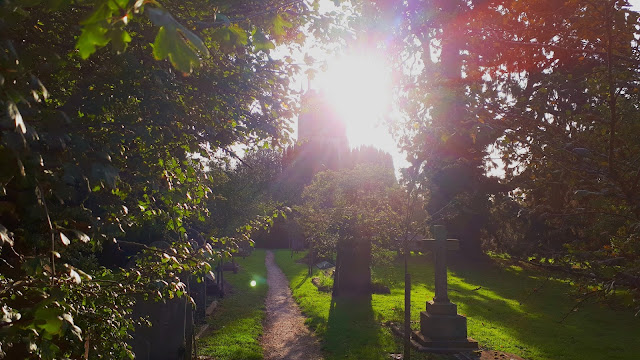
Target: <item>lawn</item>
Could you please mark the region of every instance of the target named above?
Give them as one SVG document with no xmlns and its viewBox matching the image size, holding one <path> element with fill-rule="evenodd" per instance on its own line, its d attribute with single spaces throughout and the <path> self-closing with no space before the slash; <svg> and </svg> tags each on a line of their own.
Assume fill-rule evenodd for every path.
<svg viewBox="0 0 640 360">
<path fill-rule="evenodd" d="M 516 354 L 531 360 L 638 359 L 640 355 L 640 318 L 634 317 L 632 312 L 597 303 L 585 303 L 576 311 L 571 311 L 577 300 L 572 295 L 576 290 L 569 282 L 553 278 L 538 270 L 501 262 L 480 267 L 456 266 L 449 272 L 450 299 L 458 305 L 458 311 L 468 317 L 469 336 L 479 341 L 482 347 Z M 319 293 L 307 276 L 307 266 L 294 262 L 304 254 L 298 254 L 291 258 L 287 250 L 276 251 L 276 261 L 287 276 L 295 298 L 308 318 L 308 324 L 324 341 L 324 349 L 328 359 L 388 359 L 389 352 L 401 352 L 401 344 L 382 323 L 389 321 L 401 322 L 403 317 L 403 273 L 401 264 L 374 269 L 374 277 L 381 280 L 391 288 L 391 295 L 373 295 L 370 302 L 356 304 L 333 302 L 329 293 Z M 425 302 L 433 297 L 433 270 L 430 258 L 423 256 L 413 256 L 409 264 L 412 277 L 412 328 L 419 328 L 419 312 L 424 310 Z M 423 354 L 413 359 L 428 359 Z M 567 312 L 571 313 L 565 320 L 561 321 Z"/>
<path fill-rule="evenodd" d="M 216 359 L 233 360 L 246 360 L 263 359 L 263 351 L 259 341 L 263 330 L 262 323 L 265 316 L 265 308 L 264 303 L 268 288 L 266 281 L 265 250 L 255 250 L 249 258 L 237 260 L 240 266 L 240 271 L 236 274 L 225 272 L 225 279 L 231 286 L 231 290 L 227 289 L 227 294 L 219 303 L 212 316 L 207 319 L 211 330 L 198 341 L 198 355 L 210 356 Z M 256 280 L 256 287 L 251 286 L 251 280 Z"/>
<path fill-rule="evenodd" d="M 389 360 L 389 353 L 402 353 L 402 343 L 382 323 L 390 320 L 399 322 L 403 317 L 403 283 L 399 282 L 391 289 L 392 295 L 373 295 L 369 303 L 342 301 L 333 302 L 330 293 L 319 292 L 311 282 L 311 278 L 307 276 L 307 266 L 294 262 L 304 254 L 296 254 L 292 259 L 288 250 L 277 250 L 275 254 L 276 261 L 289 280 L 294 298 L 307 318 L 307 325 L 315 331 L 323 340 L 323 349 L 326 360 L 341 359 L 366 360 Z M 434 355 L 424 354 L 414 354 L 412 359 L 417 360 L 436 359 Z M 417 306 L 424 307 L 424 300 L 414 300 L 413 305 L 417 320 L 419 312 Z M 320 270 L 315 269 L 317 277 Z"/>
</svg>

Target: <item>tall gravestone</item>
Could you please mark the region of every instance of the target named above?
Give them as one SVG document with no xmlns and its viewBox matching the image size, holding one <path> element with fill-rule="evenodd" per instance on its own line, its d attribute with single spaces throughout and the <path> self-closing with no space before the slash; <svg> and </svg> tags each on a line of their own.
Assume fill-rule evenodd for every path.
<svg viewBox="0 0 640 360">
<path fill-rule="evenodd" d="M 371 243 L 370 239 L 350 237 L 342 237 L 338 242 L 337 248 L 336 265 L 334 276 L 333 295 L 344 297 L 367 297 L 371 295 Z"/>
<path fill-rule="evenodd" d="M 431 247 L 434 255 L 435 279 L 435 295 L 432 301 L 426 302 L 426 310 L 420 313 L 420 331 L 414 332 L 414 339 L 422 346 L 424 350 L 432 352 L 451 353 L 476 350 L 479 346 L 476 341 L 467 337 L 467 328 L 466 317 L 457 313 L 457 306 L 449 300 L 447 286 L 447 271 L 446 262 L 447 250 L 458 249 L 458 239 L 446 239 L 446 231 L 444 226 L 436 225 L 433 229 L 435 240 L 425 240 Z"/>
<path fill-rule="evenodd" d="M 131 339 L 130 344 L 135 355 L 136 359 L 149 360 L 172 360 L 191 359 L 193 350 L 192 342 L 194 327 L 193 309 L 190 302 L 183 297 L 156 301 L 152 299 L 145 300 L 139 296 L 133 308 L 132 318 L 146 318 L 151 322 L 151 326 L 136 326 Z M 163 241 L 157 241 L 148 245 L 160 249 L 167 249 L 170 245 Z M 182 280 L 189 286 L 189 275 L 184 275 Z"/>
<path fill-rule="evenodd" d="M 150 327 L 144 326 L 136 327 L 131 344 L 136 359 L 151 360 L 167 360 L 190 359 L 192 350 L 193 322 L 193 315 L 191 305 L 185 298 L 175 298 L 162 301 L 144 300 L 140 299 L 133 308 L 133 317 L 146 317 L 152 322 Z"/>
</svg>

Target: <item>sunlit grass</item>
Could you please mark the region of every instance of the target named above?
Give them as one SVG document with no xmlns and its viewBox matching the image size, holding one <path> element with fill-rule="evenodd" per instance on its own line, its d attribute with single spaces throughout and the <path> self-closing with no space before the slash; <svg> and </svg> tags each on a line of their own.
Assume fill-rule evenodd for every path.
<svg viewBox="0 0 640 360">
<path fill-rule="evenodd" d="M 268 288 L 266 281 L 265 250 L 255 250 L 249 258 L 236 260 L 240 266 L 240 271 L 236 274 L 225 272 L 225 280 L 232 286 L 231 290 L 224 299 L 220 301 L 212 316 L 207 319 L 209 325 L 212 330 L 198 341 L 198 354 L 208 356 L 222 360 L 248 360 L 263 359 L 263 351 L 259 341 L 263 329 L 262 325 L 265 315 L 265 308 L 264 303 Z"/>
<path fill-rule="evenodd" d="M 289 251 L 276 251 L 276 261 L 288 278 L 292 289 L 294 298 L 307 318 L 307 325 L 312 328 L 323 341 L 323 349 L 326 359 L 383 360 L 389 359 L 389 353 L 402 353 L 402 343 L 381 323 L 389 320 L 400 321 L 402 314 L 403 297 L 402 292 L 402 283 L 396 282 L 400 289 L 393 287 L 391 295 L 373 295 L 370 303 L 348 301 L 332 302 L 331 293 L 319 292 L 311 282 L 311 277 L 307 277 L 307 269 L 306 265 L 295 263 L 296 259 L 300 258 L 303 254 L 298 254 L 291 258 Z M 421 360 L 436 358 L 427 354 L 415 354 L 412 359 Z M 416 300 L 414 306 L 416 317 L 419 312 L 417 305 L 424 305 L 424 301 Z M 314 276 L 319 276 L 320 270 L 314 269 Z"/>
<path fill-rule="evenodd" d="M 545 273 L 511 264 L 497 264 L 478 267 L 454 265 L 449 274 L 450 299 L 458 305 L 458 312 L 467 316 L 469 336 L 475 338 L 485 348 L 513 353 L 531 360 L 638 359 L 640 355 L 640 320 L 630 311 L 596 303 L 587 303 L 561 321 L 577 302 L 571 295 L 577 290 L 567 281 L 550 277 Z M 372 295 L 371 304 L 342 304 L 343 311 L 331 311 L 331 294 L 319 292 L 307 277 L 307 265 L 297 264 L 286 251 L 278 251 L 275 259 L 289 279 L 295 298 L 308 318 L 308 323 L 323 338 L 327 359 L 385 359 L 389 352 L 401 352 L 401 345 L 381 323 L 388 321 L 403 322 L 403 267 L 399 263 L 395 266 L 374 269 L 374 276 L 390 287 L 391 295 Z M 410 271 L 412 275 L 412 328 L 419 329 L 419 313 L 425 309 L 425 302 L 433 297 L 433 269 L 429 257 L 415 256 L 410 261 Z M 348 324 L 354 320 L 362 325 L 363 318 L 374 330 Z"/>
</svg>

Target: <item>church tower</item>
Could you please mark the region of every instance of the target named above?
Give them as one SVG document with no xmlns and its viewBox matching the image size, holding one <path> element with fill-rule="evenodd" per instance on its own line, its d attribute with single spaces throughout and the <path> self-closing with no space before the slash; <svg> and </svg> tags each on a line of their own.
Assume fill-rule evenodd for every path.
<svg viewBox="0 0 640 360">
<path fill-rule="evenodd" d="M 301 149 L 299 161 L 307 162 L 311 166 L 310 170 L 312 174 L 325 170 L 336 170 L 344 166 L 343 162 L 349 151 L 345 122 L 339 117 L 323 94 L 315 90 L 309 90 L 302 96 L 302 108 L 298 123 L 298 139 Z"/>
<path fill-rule="evenodd" d="M 343 121 L 332 108 L 324 95 L 315 90 L 309 90 L 302 96 L 302 109 L 298 124 L 298 138 L 300 142 L 318 142 L 339 147 L 348 146 L 346 131 L 346 127 Z"/>
</svg>

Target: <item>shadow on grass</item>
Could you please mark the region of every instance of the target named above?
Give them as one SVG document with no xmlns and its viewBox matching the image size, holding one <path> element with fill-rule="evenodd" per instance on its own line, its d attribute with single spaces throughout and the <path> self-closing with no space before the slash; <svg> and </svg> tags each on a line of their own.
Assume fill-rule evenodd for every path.
<svg viewBox="0 0 640 360">
<path fill-rule="evenodd" d="M 293 290 L 300 288 L 309 278 L 310 277 L 308 273 L 307 274 L 294 288 L 293 286 Z"/>
<path fill-rule="evenodd" d="M 584 303 L 576 313 L 571 311 L 577 300 L 571 295 L 576 293 L 576 288 L 567 282 L 542 271 L 493 262 L 475 263 L 452 261 L 449 280 L 449 296 L 458 306 L 458 311 L 468 317 L 469 336 L 474 337 L 483 347 L 515 353 L 525 358 L 552 360 L 613 359 L 638 359 L 640 344 L 635 338 L 640 322 L 629 310 L 614 310 L 597 303 Z M 410 271 L 412 275 L 412 319 L 417 319 L 417 313 L 424 310 L 424 301 L 433 297 L 433 269 L 431 256 L 415 256 L 410 259 Z M 397 261 L 393 267 L 375 269 L 376 276 L 390 284 L 392 294 L 374 296 L 374 312 L 383 312 L 386 319 L 402 319 L 388 309 L 392 302 L 388 298 L 402 299 L 402 265 Z M 568 311 L 572 313 L 566 320 L 559 322 Z"/>
<path fill-rule="evenodd" d="M 375 350 L 380 348 L 380 323 L 375 320 L 371 302 L 371 296 L 366 296 L 361 298 L 353 298 L 333 297 L 331 303 L 324 346 L 328 355 L 326 359 L 373 359 L 379 356 Z"/>
<path fill-rule="evenodd" d="M 449 281 L 450 297 L 458 306 L 458 311 L 468 317 L 469 335 L 479 341 L 482 346 L 517 354 L 525 358 L 540 360 L 568 360 L 603 359 L 636 360 L 640 351 L 640 344 L 637 340 L 640 319 L 627 310 L 613 310 L 600 304 L 586 303 L 564 321 L 558 322 L 575 304 L 576 299 L 569 294 L 575 294 L 576 288 L 565 281 L 552 278 L 547 280 L 549 274 L 529 268 L 491 262 L 487 264 L 451 263 Z M 401 344 L 394 341 L 388 330 L 381 327 L 381 321 L 401 321 L 403 298 L 403 267 L 401 261 L 390 266 L 374 268 L 374 277 L 390 287 L 391 294 L 377 295 L 359 302 L 337 299 L 332 300 L 328 294 L 321 294 L 307 281 L 295 291 L 299 301 L 310 317 L 309 323 L 323 339 L 327 360 L 344 359 L 387 359 L 390 352 L 399 352 Z M 412 275 L 412 319 L 419 320 L 419 312 L 425 309 L 425 302 L 433 297 L 433 268 L 430 256 L 413 256 L 410 261 L 410 271 Z M 294 286 L 304 277 L 302 266 L 289 261 L 281 263 L 285 270 L 299 276 L 291 279 Z"/>
<path fill-rule="evenodd" d="M 508 348 L 512 352 L 517 352 L 524 357 L 547 359 L 632 359 L 636 358 L 640 347 L 632 335 L 640 322 L 633 319 L 629 311 L 615 311 L 595 303 L 587 303 L 577 312 L 571 311 L 577 300 L 569 295 L 576 290 L 567 282 L 555 278 L 556 274 L 527 270 L 516 266 L 506 267 L 495 263 L 473 264 L 458 263 L 451 267 L 450 295 L 453 301 L 462 305 L 460 309 L 468 316 L 472 335 L 482 338 L 484 344 L 496 349 Z M 570 316 L 561 322 L 564 316 L 570 312 Z"/>
</svg>

